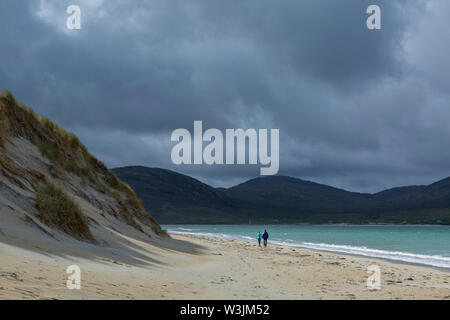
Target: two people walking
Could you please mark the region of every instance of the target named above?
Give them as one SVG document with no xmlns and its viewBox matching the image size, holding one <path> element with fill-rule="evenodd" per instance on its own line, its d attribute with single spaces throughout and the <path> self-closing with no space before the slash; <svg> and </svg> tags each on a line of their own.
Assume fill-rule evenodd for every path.
<svg viewBox="0 0 450 320">
<path fill-rule="evenodd" d="M 263 243 L 266 248 L 267 244 L 267 241 L 269 237 L 269 235 L 267 231 L 268 230 L 264 230 L 264 233 L 258 232 L 256 237 L 258 241 L 259 246 L 261 246 L 261 239 L 263 239 Z"/>
</svg>

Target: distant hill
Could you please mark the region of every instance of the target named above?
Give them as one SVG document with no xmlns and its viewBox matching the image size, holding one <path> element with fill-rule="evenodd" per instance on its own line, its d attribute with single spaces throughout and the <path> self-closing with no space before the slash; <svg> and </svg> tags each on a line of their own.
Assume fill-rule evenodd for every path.
<svg viewBox="0 0 450 320">
<path fill-rule="evenodd" d="M 126 167 L 113 169 L 117 176 L 129 184 L 143 201 L 146 208 L 162 223 L 257 223 L 405 223 L 450 224 L 450 177 L 428 186 L 410 186 L 391 189 L 374 194 L 350 192 L 342 189 L 286 176 L 275 176 L 259 177 L 230 188 L 214 188 L 188 176 L 164 169 L 141 167 Z"/>
<path fill-rule="evenodd" d="M 450 208 L 450 178 L 446 178 L 427 186 L 418 186 L 402 187 L 379 192 L 376 196 L 382 199 L 391 201 L 393 206 L 397 208 L 412 209 L 446 208 Z"/>
<path fill-rule="evenodd" d="M 256 206 L 255 215 L 262 211 L 269 211 L 269 217 L 272 210 L 294 211 L 298 214 L 327 213 L 339 213 L 352 212 L 361 208 L 377 207 L 379 204 L 371 195 L 351 192 L 321 184 L 285 176 L 268 176 L 253 179 L 231 188 L 224 191 L 224 193 L 233 199 L 239 199 L 250 210 Z"/>
<path fill-rule="evenodd" d="M 226 213 L 233 208 L 233 200 L 228 198 L 223 192 L 188 176 L 184 175 L 168 170 L 157 168 L 149 168 L 138 166 L 113 169 L 111 170 L 121 179 L 127 182 L 139 194 L 146 208 L 154 215 L 156 219 L 162 219 L 163 223 L 174 221 L 178 223 L 191 223 L 226 222 L 234 217 Z M 188 216 L 185 212 L 189 212 Z M 208 215 L 204 214 L 208 211 Z"/>
<path fill-rule="evenodd" d="M 412 200 L 411 198 L 414 198 L 414 196 L 423 191 L 426 187 L 427 186 L 408 186 L 404 187 L 398 187 L 382 191 L 375 194 L 375 198 L 384 200 L 389 201 Z"/>
</svg>

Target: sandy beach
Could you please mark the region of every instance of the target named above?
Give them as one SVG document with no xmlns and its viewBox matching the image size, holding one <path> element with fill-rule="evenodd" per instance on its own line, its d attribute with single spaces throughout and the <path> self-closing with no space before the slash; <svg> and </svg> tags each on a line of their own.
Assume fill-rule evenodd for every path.
<svg viewBox="0 0 450 320">
<path fill-rule="evenodd" d="M 406 265 L 380 260 L 270 245 L 266 248 L 259 248 L 255 243 L 197 236 L 175 234 L 173 239 L 151 244 L 139 240 L 129 239 L 129 247 L 136 252 L 132 261 L 116 251 L 117 259 L 105 258 L 100 254 L 88 256 L 78 252 L 72 255 L 20 248 L 10 244 L 0 243 L 0 299 L 450 299 L 450 272 L 421 266 Z M 66 267 L 75 264 L 81 267 L 81 290 L 69 290 L 66 286 L 67 276 Z M 366 285 L 368 274 L 365 269 L 373 263 L 381 267 L 381 290 L 369 290 Z M 136 258 L 138 251 L 140 259 Z"/>
</svg>

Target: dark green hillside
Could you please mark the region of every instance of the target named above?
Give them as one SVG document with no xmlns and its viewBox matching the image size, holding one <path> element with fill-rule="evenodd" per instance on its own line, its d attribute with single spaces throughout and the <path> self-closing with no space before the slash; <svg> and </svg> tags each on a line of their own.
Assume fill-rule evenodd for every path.
<svg viewBox="0 0 450 320">
<path fill-rule="evenodd" d="M 128 183 L 140 195 L 145 207 L 150 211 L 160 223 L 169 223 L 173 221 L 180 223 L 199 223 L 226 222 L 233 218 L 226 212 L 231 212 L 233 207 L 233 201 L 227 197 L 224 193 L 193 178 L 168 170 L 156 168 L 149 168 L 138 166 L 119 168 L 112 170 L 116 175 Z"/>
<path fill-rule="evenodd" d="M 412 186 L 396 188 L 373 194 L 351 192 L 321 184 L 285 176 L 272 176 L 255 178 L 230 188 L 214 188 L 195 179 L 169 170 L 143 167 L 126 167 L 113 170 L 119 178 L 129 183 L 143 201 L 147 209 L 152 212 L 161 223 L 317 223 L 405 223 L 450 224 L 450 179 L 445 179 L 428 186 Z"/>
</svg>

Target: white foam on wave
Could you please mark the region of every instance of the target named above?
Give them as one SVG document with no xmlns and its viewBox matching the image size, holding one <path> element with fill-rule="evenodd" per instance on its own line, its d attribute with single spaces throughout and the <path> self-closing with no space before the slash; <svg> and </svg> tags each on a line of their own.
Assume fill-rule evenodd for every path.
<svg viewBox="0 0 450 320">
<path fill-rule="evenodd" d="M 297 243 L 289 243 L 282 241 L 273 241 L 277 244 L 295 247 L 301 247 L 309 249 L 332 252 L 339 253 L 350 254 L 374 258 L 380 258 L 416 264 L 420 264 L 450 269 L 450 257 L 446 257 L 438 255 L 428 255 L 397 251 L 392 251 L 362 247 L 344 245 L 340 245 L 320 243 L 314 243 L 306 242 L 295 244 Z"/>
<path fill-rule="evenodd" d="M 243 240 L 248 241 L 248 239 L 245 239 L 245 236 L 241 237 L 242 238 L 231 236 L 233 235 L 219 233 L 199 232 L 194 232 L 180 231 L 172 230 L 168 229 L 167 231 L 170 233 L 177 234 L 195 235 L 199 236 L 203 236 L 219 238 L 225 238 L 230 239 Z"/>
<path fill-rule="evenodd" d="M 186 231 L 195 231 L 193 229 L 185 228 L 178 227 L 177 229 L 179 230 Z"/>
<path fill-rule="evenodd" d="M 338 253 L 349 254 L 367 257 L 385 259 L 415 264 L 419 264 L 442 268 L 450 269 L 450 257 L 446 257 L 438 255 L 433 255 L 419 254 L 397 251 L 392 251 L 368 248 L 363 246 L 357 246 L 341 245 L 321 243 L 303 242 L 298 242 L 291 240 L 281 240 L 273 239 L 271 242 L 278 245 L 324 251 Z M 220 233 L 198 232 L 188 232 L 172 230 L 167 230 L 171 233 L 186 234 L 203 236 L 238 240 L 249 241 L 254 241 L 254 239 L 248 236 L 224 234 Z"/>
</svg>

